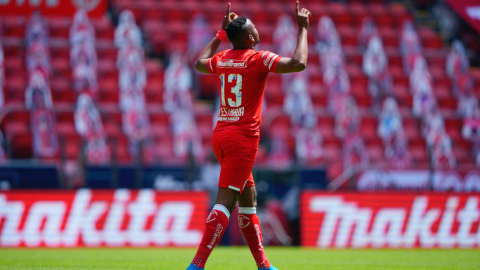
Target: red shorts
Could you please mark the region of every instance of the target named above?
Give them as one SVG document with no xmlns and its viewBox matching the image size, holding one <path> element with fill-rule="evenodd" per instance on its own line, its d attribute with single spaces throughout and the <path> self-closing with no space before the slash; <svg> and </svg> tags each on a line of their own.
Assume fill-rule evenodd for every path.
<svg viewBox="0 0 480 270">
<path fill-rule="evenodd" d="M 255 186 L 252 172 L 258 148 L 259 138 L 257 137 L 249 137 L 242 134 L 235 130 L 228 129 L 219 131 L 215 130 L 213 133 L 212 144 L 214 152 L 221 166 L 221 169 L 219 183 L 219 187 L 224 188 L 229 188 L 237 191 L 241 193 L 245 187 Z"/>
</svg>

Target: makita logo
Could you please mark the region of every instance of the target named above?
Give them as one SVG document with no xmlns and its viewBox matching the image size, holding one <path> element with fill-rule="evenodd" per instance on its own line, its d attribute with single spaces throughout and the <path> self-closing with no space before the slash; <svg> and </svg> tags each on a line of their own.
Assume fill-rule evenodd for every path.
<svg viewBox="0 0 480 270">
<path fill-rule="evenodd" d="M 480 246 L 480 236 L 479 223 L 480 213 L 479 202 L 480 196 L 474 195 L 457 195 L 435 194 L 416 196 L 412 194 L 384 194 L 373 193 L 361 194 L 331 195 L 319 195 L 309 194 L 305 195 L 302 201 L 303 207 L 309 211 L 302 213 L 303 232 L 314 230 L 318 233 L 305 233 L 302 237 L 302 245 L 312 245 L 324 248 L 331 247 L 339 248 L 350 247 L 360 248 L 365 247 L 423 247 L 427 248 L 436 247 L 448 248 L 457 247 L 471 248 Z"/>
<path fill-rule="evenodd" d="M 217 67 L 224 68 L 247 68 L 247 60 L 239 60 L 225 59 L 227 60 L 222 60 L 217 63 Z"/>
<path fill-rule="evenodd" d="M 44 246 L 51 247 L 66 246 L 159 246 L 197 246 L 201 240 L 203 227 L 194 225 L 191 220 L 206 216 L 207 199 L 203 193 L 161 193 L 150 190 L 131 191 L 122 189 L 114 191 L 95 191 L 83 189 L 76 192 L 64 191 L 49 192 L 21 191 L 14 191 L 0 194 L 0 246 L 26 246 L 31 247 Z"/>
</svg>

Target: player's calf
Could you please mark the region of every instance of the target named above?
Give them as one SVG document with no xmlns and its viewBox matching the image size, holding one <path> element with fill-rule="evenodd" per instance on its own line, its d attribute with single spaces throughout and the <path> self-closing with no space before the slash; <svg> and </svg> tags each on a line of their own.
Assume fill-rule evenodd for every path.
<svg viewBox="0 0 480 270">
<path fill-rule="evenodd" d="M 218 243 L 222 237 L 224 232 L 228 225 L 229 221 L 230 213 L 228 209 L 224 206 L 220 204 L 216 204 L 211 212 L 207 218 L 206 223 L 206 228 L 201 242 L 197 252 L 191 264 L 187 270 L 200 270 L 204 268 L 205 264 L 213 249 Z"/>
<path fill-rule="evenodd" d="M 262 243 L 262 236 L 259 219 L 256 213 L 256 207 L 239 207 L 239 211 L 238 222 L 247 243 L 259 269 L 276 269 L 270 263 L 265 255 Z"/>
</svg>

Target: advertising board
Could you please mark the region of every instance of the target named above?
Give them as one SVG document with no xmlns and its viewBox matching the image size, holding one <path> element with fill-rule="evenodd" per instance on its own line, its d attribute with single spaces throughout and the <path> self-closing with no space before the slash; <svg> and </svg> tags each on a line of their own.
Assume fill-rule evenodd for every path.
<svg viewBox="0 0 480 270">
<path fill-rule="evenodd" d="M 424 193 L 372 192 L 331 193 L 308 191 L 302 193 L 300 206 L 301 220 L 301 245 L 322 248 L 452 248 L 456 247 L 465 248 L 480 247 L 480 233 L 479 226 L 480 210 L 479 205 L 480 195 L 472 193 Z"/>
<path fill-rule="evenodd" d="M 158 192 L 149 189 L 137 190 L 120 189 L 114 190 L 97 190 L 82 189 L 78 190 L 16 190 L 5 192 L 0 192 L 0 247 L 69 247 L 86 246 L 90 247 L 105 246 L 115 247 L 134 246 L 197 246 L 201 241 L 208 209 L 208 198 L 205 192 Z"/>
</svg>

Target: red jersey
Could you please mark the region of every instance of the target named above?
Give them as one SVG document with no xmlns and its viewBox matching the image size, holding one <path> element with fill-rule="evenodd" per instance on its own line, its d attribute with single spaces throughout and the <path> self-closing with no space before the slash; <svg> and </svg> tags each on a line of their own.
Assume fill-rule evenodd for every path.
<svg viewBox="0 0 480 270">
<path fill-rule="evenodd" d="M 276 72 L 276 66 L 281 57 L 273 53 L 266 51 L 261 51 L 257 52 L 253 49 L 239 50 L 230 49 L 218 53 L 211 58 L 208 62 L 208 69 L 210 73 L 217 73 L 218 85 L 220 92 L 220 112 L 218 116 L 218 121 L 215 130 L 234 129 L 248 136 L 254 136 L 258 137 L 260 133 L 259 129 L 262 116 L 262 106 L 264 93 L 268 72 Z"/>
</svg>

